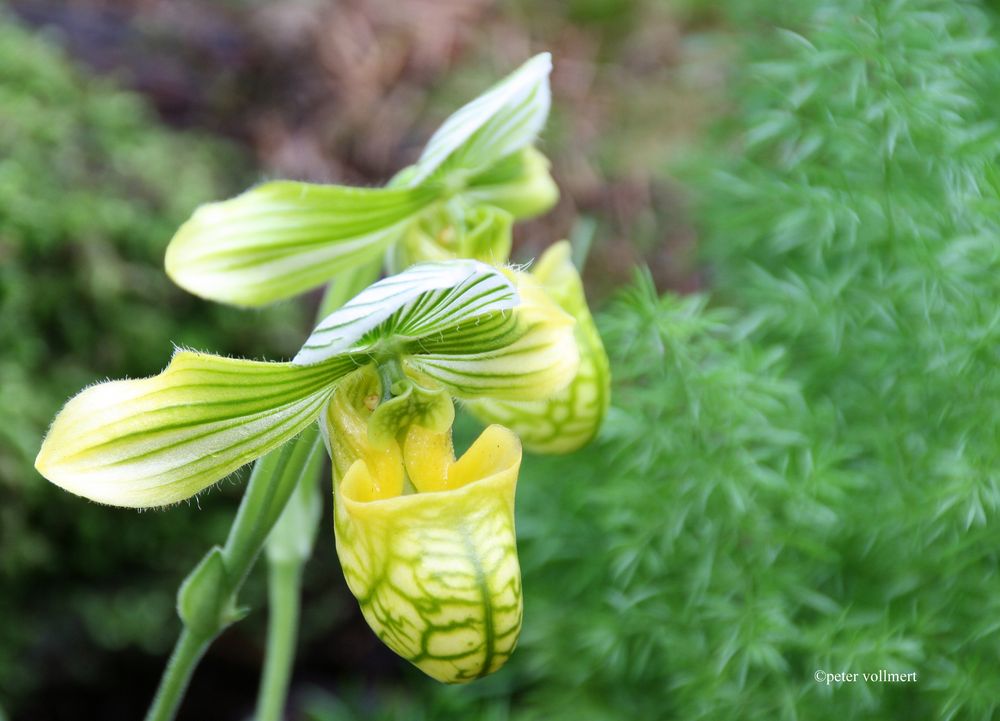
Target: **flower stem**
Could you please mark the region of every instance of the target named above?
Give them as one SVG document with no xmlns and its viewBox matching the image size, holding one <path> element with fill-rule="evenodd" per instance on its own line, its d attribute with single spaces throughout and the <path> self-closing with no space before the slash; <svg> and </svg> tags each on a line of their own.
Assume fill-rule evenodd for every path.
<svg viewBox="0 0 1000 721">
<path fill-rule="evenodd" d="M 318 428 L 314 424 L 293 441 L 262 458 L 255 464 L 245 496 L 240 506 L 223 550 L 226 566 L 236 590 L 240 587 L 257 558 L 267 537 L 297 485 L 300 478 L 317 451 L 318 439 Z"/>
<path fill-rule="evenodd" d="M 236 604 L 238 594 L 271 531 L 300 481 L 313 486 L 322 449 L 316 426 L 312 426 L 295 440 L 259 459 L 255 464 L 246 490 L 222 552 L 225 567 L 226 585 L 223 606 L 231 610 L 226 614 L 221 614 L 216 628 L 196 632 L 185 624 L 179 637 L 145 721 L 171 721 L 175 716 L 194 671 L 208 647 L 227 625 L 241 617 Z M 301 566 L 306 558 L 271 561 L 269 576 L 269 600 L 272 614 L 264 676 L 259 698 L 261 719 L 279 719 L 285 701 L 297 634 Z M 321 317 L 338 307 L 377 277 L 381 259 L 375 259 L 363 267 L 342 276 L 343 281 L 331 285 L 320 309 Z"/>
<path fill-rule="evenodd" d="M 237 608 L 238 593 L 258 556 L 271 529 L 276 522 L 305 469 L 315 464 L 315 458 L 321 447 L 316 426 L 312 426 L 296 439 L 257 461 L 222 552 L 225 568 L 225 585 L 218 606 L 230 611 L 220 615 L 214 628 L 196 630 L 184 625 L 145 721 L 169 721 L 174 718 L 194 670 L 207 648 L 228 624 L 242 617 Z"/>
<path fill-rule="evenodd" d="M 269 562 L 269 609 L 267 651 L 262 680 L 259 692 L 255 721 L 281 721 L 296 649 L 299 616 L 302 561 Z"/>
<path fill-rule="evenodd" d="M 210 644 L 211 639 L 198 636 L 185 627 L 179 636 L 165 670 L 159 687 L 146 717 L 146 721 L 167 721 L 174 718 L 197 664 Z"/>
<path fill-rule="evenodd" d="M 308 511 L 295 516 L 292 502 L 286 512 L 287 516 L 280 519 L 275 534 L 282 537 L 269 539 L 268 546 L 269 619 L 266 657 L 258 697 L 255 721 L 280 721 L 285 705 L 295 654 L 298 631 L 302 569 L 311 554 L 318 518 L 322 504 L 317 498 L 312 503 L 318 504 L 316 519 L 310 521 Z M 382 258 L 377 257 L 363 265 L 340 274 L 327 288 L 317 312 L 317 319 L 323 319 L 377 279 L 381 270 Z M 301 474 L 300 487 L 304 506 L 309 507 L 308 497 L 316 493 L 315 483 L 319 468 L 311 471 L 307 469 Z M 290 537 L 300 541 L 310 537 L 295 553 L 291 548 L 297 544 Z"/>
</svg>

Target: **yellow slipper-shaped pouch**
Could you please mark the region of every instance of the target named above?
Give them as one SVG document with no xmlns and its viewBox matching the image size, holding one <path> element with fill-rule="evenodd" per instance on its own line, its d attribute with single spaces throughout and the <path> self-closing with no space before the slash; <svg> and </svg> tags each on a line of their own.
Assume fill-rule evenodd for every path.
<svg viewBox="0 0 1000 721">
<path fill-rule="evenodd" d="M 450 429 L 442 434 L 411 424 L 401 444 L 391 440 L 386 451 L 366 450 L 347 467 L 335 489 L 335 528 L 337 549 L 347 582 L 370 626 L 387 646 L 437 680 L 448 683 L 464 683 L 498 670 L 512 654 L 520 631 L 522 615 L 522 594 L 514 525 L 514 497 L 522 450 L 516 435 L 501 426 L 490 426 L 458 461 L 453 454 Z M 344 416 L 327 418 L 334 447 L 343 438 Z M 331 413 L 346 406 L 333 402 Z M 367 410 L 353 409 L 362 419 Z"/>
</svg>

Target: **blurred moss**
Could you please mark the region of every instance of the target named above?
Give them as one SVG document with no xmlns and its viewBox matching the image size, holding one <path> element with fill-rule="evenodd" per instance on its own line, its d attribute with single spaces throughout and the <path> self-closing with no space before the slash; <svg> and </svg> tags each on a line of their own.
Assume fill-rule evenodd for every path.
<svg viewBox="0 0 1000 721">
<path fill-rule="evenodd" d="M 294 351 L 303 329 L 302 311 L 292 304 L 252 313 L 215 308 L 173 288 L 160 268 L 166 242 L 197 203 L 229 194 L 246 185 L 248 164 L 232 146 L 164 130 L 139 98 L 76 70 L 51 39 L 33 36 L 0 14 L 0 410 L 0 619 L 0 694 L 11 713 L 41 683 L 98 678 L 103 651 L 131 646 L 162 655 L 174 632 L 173 594 L 178 579 L 209 543 L 223 538 L 233 504 L 213 495 L 202 512 L 196 505 L 146 514 L 100 507 L 72 497 L 45 482 L 31 467 L 46 426 L 64 400 L 87 384 L 109 377 L 140 376 L 158 372 L 168 361 L 173 344 L 241 355 L 279 357 Z"/>
</svg>

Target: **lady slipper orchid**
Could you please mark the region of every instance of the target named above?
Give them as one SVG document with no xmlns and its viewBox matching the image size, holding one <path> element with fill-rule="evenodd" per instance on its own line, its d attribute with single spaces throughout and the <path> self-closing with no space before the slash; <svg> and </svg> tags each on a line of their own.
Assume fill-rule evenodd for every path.
<svg viewBox="0 0 1000 721">
<path fill-rule="evenodd" d="M 432 137 L 417 163 L 399 172 L 384 189 L 361 189 L 283 181 L 264 184 L 231 200 L 202 206 L 174 237 L 167 251 L 166 269 L 178 284 L 201 296 L 239 305 L 259 305 L 304 291 L 348 269 L 376 262 L 384 254 L 397 269 L 423 262 L 469 257 L 499 267 L 510 260 L 512 222 L 547 211 L 559 198 L 546 157 L 532 146 L 546 119 L 550 103 L 550 56 L 544 54 L 534 57 L 500 83 L 453 114 Z M 563 454 L 581 447 L 597 433 L 610 401 L 610 378 L 607 357 L 587 306 L 579 276 L 570 262 L 568 244 L 553 245 L 533 273 L 519 273 L 521 279 L 531 278 L 577 321 L 576 341 L 582 364 L 562 395 L 539 402 L 540 395 L 511 402 L 479 402 L 472 407 L 482 421 L 503 423 L 515 429 L 529 451 Z"/>
<path fill-rule="evenodd" d="M 561 390 L 578 366 L 572 318 L 529 287 L 524 300 L 512 280 L 495 268 L 469 260 L 421 264 L 374 284 L 321 322 L 291 363 L 260 362 L 178 350 L 167 369 L 153 378 L 105 382 L 86 389 L 68 402 L 53 423 L 36 460 L 36 468 L 52 482 L 76 494 L 110 505 L 140 507 L 161 506 L 192 497 L 238 468 L 290 440 L 319 417 L 342 379 L 360 366 L 398 364 L 424 388 L 438 389 L 459 398 L 491 397 L 517 399 L 544 397 Z"/>
<path fill-rule="evenodd" d="M 452 397 L 528 399 L 557 393 L 578 368 L 572 320 L 532 284 L 478 262 L 469 260 L 420 264 L 368 288 L 319 324 L 292 363 L 263 363 L 180 351 L 162 374 L 149 379 L 106 382 L 82 391 L 58 414 L 37 458 L 36 467 L 54 483 L 93 500 L 121 506 L 157 506 L 191 497 L 245 463 L 288 441 L 321 415 L 336 477 L 336 537 L 345 575 L 369 623 L 388 646 L 433 677 L 446 682 L 465 682 L 497 669 L 512 652 L 521 624 L 521 599 L 513 520 L 513 496 L 521 455 L 519 440 L 507 429 L 492 425 L 460 460 L 455 460 L 451 445 Z M 195 574 L 200 585 L 210 584 L 224 570 L 217 552 Z M 220 611 L 210 592 L 202 614 L 214 628 Z"/>
<path fill-rule="evenodd" d="M 512 432 L 499 426 L 489 427 L 458 461 L 452 449 L 450 422 L 442 432 L 415 423 L 397 425 L 395 436 L 373 444 L 370 430 L 383 409 L 369 402 L 381 393 L 374 373 L 359 370 L 338 389 L 326 412 L 326 424 L 334 462 L 335 532 L 338 553 L 347 583 L 370 626 L 387 646 L 437 680 L 448 683 L 465 683 L 497 670 L 512 654 L 521 627 L 522 599 L 514 529 L 514 491 L 521 459 L 520 442 Z"/>
<path fill-rule="evenodd" d="M 559 197 L 545 157 L 533 146 L 549 112 L 551 58 L 542 53 L 448 118 L 430 140 L 417 162 L 399 172 L 384 188 L 363 189 L 282 181 L 265 183 L 231 200 L 203 206 L 179 229 L 166 251 L 165 268 L 177 284 L 202 297 L 235 305 L 258 306 L 331 282 L 323 308 L 342 307 L 323 317 L 290 363 L 251 361 L 179 349 L 163 372 L 150 378 L 96 383 L 70 400 L 54 420 L 36 459 L 36 468 L 55 485 L 95 501 L 125 507 L 154 507 L 187 499 L 258 458 L 225 545 L 212 547 L 179 587 L 177 609 L 184 626 L 148 718 L 171 719 L 194 667 L 210 641 L 246 612 L 238 603 L 239 590 L 264 546 L 269 560 L 274 618 L 259 707 L 261 718 L 277 718 L 287 686 L 288 649 L 294 645 L 295 587 L 301 565 L 310 555 L 321 513 L 316 488 L 324 442 L 333 465 L 334 535 L 345 578 L 371 628 L 388 647 L 440 682 L 465 683 L 500 669 L 515 649 L 522 624 L 522 594 L 514 525 L 514 497 L 523 447 L 548 453 L 576 449 L 595 435 L 609 403 L 608 362 L 565 241 L 548 250 L 533 273 L 508 268 L 513 221 L 547 211 Z M 458 459 L 451 439 L 457 398 L 490 425 Z M 407 268 L 376 283 L 383 257 L 390 269 Z"/>
<path fill-rule="evenodd" d="M 555 394 L 575 375 L 579 360 L 573 334 L 574 321 L 529 279 L 470 260 L 420 264 L 375 284 L 319 324 L 292 363 L 263 363 L 181 351 L 163 373 L 152 378 L 99 384 L 81 392 L 58 414 L 38 456 L 37 468 L 54 483 L 93 500 L 123 506 L 157 506 L 191 497 L 243 464 L 286 442 L 321 415 L 335 472 L 336 539 L 346 578 L 371 626 L 388 646 L 435 678 L 449 682 L 468 681 L 497 669 L 512 652 L 521 623 L 521 594 L 513 522 L 513 495 L 521 457 L 521 444 L 511 431 L 494 425 L 457 461 L 451 447 L 452 397 L 526 400 Z M 205 614 L 214 625 L 219 609 L 209 602 Z M 204 573 L 221 573 L 214 555 Z"/>
</svg>

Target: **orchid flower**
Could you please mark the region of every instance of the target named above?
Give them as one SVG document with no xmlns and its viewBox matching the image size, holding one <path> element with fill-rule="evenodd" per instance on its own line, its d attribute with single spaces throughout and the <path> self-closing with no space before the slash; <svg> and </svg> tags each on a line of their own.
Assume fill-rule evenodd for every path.
<svg viewBox="0 0 1000 721">
<path fill-rule="evenodd" d="M 55 419 L 36 460 L 36 468 L 53 483 L 94 501 L 129 507 L 159 506 L 189 498 L 248 462 L 280 446 L 320 419 L 335 471 L 337 545 L 348 581 L 369 622 L 386 644 L 440 681 L 468 681 L 498 668 L 512 650 L 520 627 L 520 578 L 513 532 L 513 496 L 520 459 L 520 442 L 507 428 L 491 427 L 458 462 L 451 453 L 452 398 L 529 400 L 559 393 L 580 363 L 572 331 L 575 321 L 532 284 L 472 259 L 418 264 L 373 285 L 319 323 L 291 363 L 267 363 L 178 350 L 167 369 L 153 378 L 105 382 L 86 389 L 69 401 Z M 208 556 L 201 575 L 224 574 L 223 565 Z M 189 611 L 194 621 L 207 613 L 211 627 L 220 611 L 209 603 L 209 612 Z"/>
<path fill-rule="evenodd" d="M 512 653 L 521 628 L 522 598 L 512 510 L 522 448 L 553 453 L 577 449 L 596 434 L 608 405 L 609 367 L 566 242 L 553 245 L 533 271 L 508 268 L 513 221 L 545 212 L 559 197 L 546 159 L 533 145 L 549 114 L 551 57 L 542 53 L 444 121 L 415 164 L 403 169 L 383 188 L 364 189 L 283 181 L 264 183 L 233 199 L 201 206 L 178 231 L 166 251 L 165 268 L 177 284 L 202 297 L 234 305 L 259 306 L 332 282 L 339 303 L 376 276 L 381 263 L 403 271 L 376 282 L 320 321 L 291 362 L 261 362 L 178 349 L 164 372 L 150 378 L 99 383 L 73 397 L 54 420 L 36 461 L 37 470 L 56 485 L 97 502 L 129 507 L 156 507 L 190 498 L 258 458 L 226 545 L 211 549 L 180 587 L 177 603 L 184 627 L 148 719 L 168 719 L 176 711 L 185 681 L 210 640 L 243 613 L 235 596 L 264 543 L 273 565 L 301 563 L 310 554 L 319 510 L 313 495 L 320 437 L 332 459 L 336 545 L 347 582 L 370 626 L 390 648 L 442 683 L 464 683 L 497 670 Z M 451 443 L 456 399 L 490 425 L 459 459 Z M 281 691 L 269 694 L 269 718 L 280 712 Z"/>
<path fill-rule="evenodd" d="M 510 258 L 512 221 L 545 212 L 559 197 L 545 157 L 532 146 L 548 115 L 550 56 L 542 53 L 448 118 L 431 139 L 417 163 L 399 172 L 385 189 L 361 189 L 283 181 L 263 184 L 231 200 L 202 206 L 174 237 L 167 251 L 167 271 L 178 284 L 206 298 L 242 305 L 257 305 L 284 298 L 332 279 L 337 273 L 386 255 L 392 268 L 452 258 L 471 258 L 502 267 Z M 527 402 L 480 401 L 470 406 L 478 418 L 511 426 L 530 451 L 561 454 L 581 447 L 597 433 L 609 403 L 610 376 L 606 354 L 589 312 L 579 275 L 570 261 L 566 243 L 552 247 L 531 277 L 577 320 L 577 352 L 582 359 L 579 374 L 558 397 Z"/>
<path fill-rule="evenodd" d="M 338 272 L 365 264 L 393 250 L 400 240 L 436 215 L 446 212 L 457 219 L 471 209 L 484 208 L 502 218 L 526 218 L 546 211 L 559 195 L 548 171 L 548 161 L 531 147 L 547 118 L 550 105 L 549 76 L 552 58 L 546 53 L 534 57 L 494 87 L 454 113 L 431 138 L 416 164 L 400 171 L 385 188 L 358 188 L 287 181 L 266 182 L 232 199 L 201 206 L 178 231 L 168 247 L 165 262 L 167 273 L 178 285 L 201 297 L 233 305 L 256 306 L 293 296 L 330 281 Z M 506 257 L 481 258 L 503 263 Z"/>
<path fill-rule="evenodd" d="M 53 422 L 35 465 L 47 479 L 71 492 L 102 503 L 134 507 L 160 506 L 190 498 L 240 467 L 295 437 L 322 414 L 341 379 L 361 366 L 399 364 L 401 380 L 412 378 L 466 400 L 484 397 L 518 399 L 549 396 L 565 385 L 578 366 L 572 318 L 529 287 L 525 303 L 514 281 L 496 269 L 473 260 L 421 264 L 376 283 L 322 321 L 291 363 L 263 362 L 178 350 L 165 370 L 153 378 L 104 382 L 84 390 L 68 402 Z"/>
</svg>

